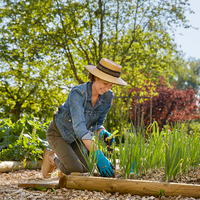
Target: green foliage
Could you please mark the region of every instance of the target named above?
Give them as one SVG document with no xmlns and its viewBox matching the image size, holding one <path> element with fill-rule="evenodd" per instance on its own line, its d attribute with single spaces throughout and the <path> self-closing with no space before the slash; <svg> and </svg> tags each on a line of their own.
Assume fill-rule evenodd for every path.
<svg viewBox="0 0 200 200">
<path fill-rule="evenodd" d="M 192 133 L 188 135 L 184 128 L 186 124 L 183 124 L 177 123 L 174 127 L 172 131 L 169 132 L 169 127 L 166 128 L 166 138 L 165 149 L 166 153 L 165 154 L 165 177 L 166 181 L 169 181 L 179 174 L 181 175 L 184 172 L 188 170 L 197 168 L 199 166 L 200 160 L 200 151 L 198 147 L 200 140 L 200 138 L 196 130 Z"/>
<path fill-rule="evenodd" d="M 92 64 L 96 65 L 102 57 L 110 58 L 123 66 L 122 78 L 127 81 L 130 87 L 136 86 L 141 87 L 145 80 L 154 81 L 160 74 L 165 75 L 173 75 L 181 60 L 177 54 L 176 47 L 169 33 L 175 25 L 189 28 L 185 14 L 190 8 L 186 0 L 178 0 L 175 5 L 173 0 L 166 1 L 158 0 L 145 0 L 141 1 L 131 0 L 127 2 L 121 1 L 102 1 L 99 3 L 93 0 L 79 1 L 33 0 L 17 1 L 3 0 L 0 12 L 1 25 L 0 34 L 0 68 L 1 72 L 0 79 L 0 104 L 2 109 L 0 113 L 0 117 L 5 118 L 13 117 L 16 122 L 24 114 L 33 114 L 41 120 L 50 119 L 58 106 L 66 100 L 66 94 L 73 85 L 87 81 L 87 72 L 84 67 L 88 64 Z M 11 115 L 10 109 L 14 109 L 15 113 Z"/>
<path fill-rule="evenodd" d="M 27 138 L 23 134 L 21 138 L 17 140 L 13 143 L 8 145 L 8 148 L 4 149 L 1 150 L 0 155 L 1 161 L 24 161 L 24 162 L 29 160 L 36 164 L 37 160 L 42 160 L 43 151 L 47 146 L 44 145 L 41 141 L 36 134 L 31 134 L 31 136 Z"/>
<path fill-rule="evenodd" d="M 148 171 L 150 172 L 155 169 L 161 169 L 165 168 L 165 180 L 169 181 L 191 169 L 195 169 L 199 166 L 200 162 L 200 151 L 198 147 L 200 140 L 200 138 L 196 131 L 188 135 L 184 128 L 185 124 L 176 123 L 171 131 L 168 125 L 161 133 L 159 130 L 158 124 L 155 122 L 147 128 L 152 130 L 150 135 L 148 129 L 145 135 L 141 128 L 140 131 L 137 135 L 136 131 L 133 126 L 129 129 L 124 130 L 125 138 L 123 142 L 121 141 L 122 137 L 120 135 L 120 141 L 119 145 L 114 148 L 117 149 L 113 152 L 119 160 L 120 167 L 123 171 L 125 178 L 128 178 L 130 173 L 131 167 L 134 161 L 134 176 L 144 174 Z"/>
<path fill-rule="evenodd" d="M 11 123 L 13 122 L 9 119 L 5 119 L 1 121 L 0 122 L 0 150 L 3 149 L 8 148 L 8 145 L 13 143 L 14 142 L 19 138 L 20 134 L 27 134 L 31 135 L 36 129 L 36 135 L 37 133 L 38 137 L 44 140 L 46 139 L 46 130 L 48 126 L 49 122 L 49 121 L 43 124 L 38 121 L 32 116 L 25 116 L 24 118 L 19 120 L 15 123 Z"/>
<path fill-rule="evenodd" d="M 200 135 L 200 119 L 196 119 L 198 120 L 188 120 L 187 123 L 185 123 L 184 129 L 187 134 L 192 135 L 194 133 L 196 133 L 199 137 Z"/>
<path fill-rule="evenodd" d="M 158 192 L 158 196 L 160 197 L 165 196 L 165 190 L 160 189 Z"/>
<path fill-rule="evenodd" d="M 19 134 L 17 132 L 13 131 L 12 124 L 11 120 L 10 119 L 6 119 L 0 122 L 0 150 L 4 148 L 8 147 L 9 144 L 12 143 L 18 139 L 20 132 L 21 134 L 22 129 L 18 130 L 20 131 Z M 13 134 L 10 133 L 13 132 Z M 15 127 L 14 129 L 16 130 Z"/>
<path fill-rule="evenodd" d="M 8 161 L 9 160 L 20 161 L 25 160 L 23 161 L 29 160 L 33 161 L 35 163 L 37 159 L 42 159 L 43 150 L 48 146 L 48 144 L 46 140 L 46 130 L 48 126 L 48 123 L 46 123 L 42 124 L 33 117 L 31 116 L 25 116 L 23 119 L 19 120 L 15 123 L 12 123 L 10 119 L 5 119 L 0 122 L 0 156 L 0 160 L 4 160 Z"/>
<path fill-rule="evenodd" d="M 95 156 L 93 156 L 94 150 L 93 140 L 91 140 L 91 144 L 89 153 L 88 151 L 82 142 L 83 141 L 77 140 L 75 140 L 78 147 L 87 165 L 86 167 L 83 163 L 81 163 L 85 169 L 86 169 L 90 172 L 90 176 L 92 176 L 94 173 L 94 171 L 96 167 L 96 163 L 97 163 L 95 159 Z M 95 143 L 98 147 L 98 139 L 94 140 L 96 141 Z M 79 161 L 80 163 L 80 160 Z"/>
<path fill-rule="evenodd" d="M 120 168 L 123 168 L 123 170 L 125 174 L 125 178 L 127 179 L 130 173 L 133 162 L 137 162 L 138 161 L 136 157 L 134 155 L 134 150 L 139 147 L 135 144 L 135 140 L 134 137 L 136 136 L 135 131 L 133 133 L 133 131 L 131 132 L 127 131 L 125 135 L 124 143 L 121 143 L 120 141 L 119 148 L 119 158 Z M 121 135 L 121 142 L 122 140 L 122 133 Z M 141 149 L 143 147 L 140 147 L 140 151 Z"/>
<path fill-rule="evenodd" d="M 185 64 L 180 66 L 177 70 L 176 72 L 177 76 L 172 79 L 171 80 L 172 84 L 173 82 L 175 83 L 177 88 L 180 89 L 187 89 L 190 87 L 191 87 L 196 90 L 198 89 L 200 85 L 200 81 L 199 77 L 200 73 L 200 59 L 197 60 L 193 58 L 190 58 Z"/>
</svg>

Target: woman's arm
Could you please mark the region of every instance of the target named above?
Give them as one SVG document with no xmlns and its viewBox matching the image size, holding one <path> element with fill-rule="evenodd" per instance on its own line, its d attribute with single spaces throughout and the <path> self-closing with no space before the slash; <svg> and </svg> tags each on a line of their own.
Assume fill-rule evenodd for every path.
<svg viewBox="0 0 200 200">
<path fill-rule="evenodd" d="M 97 148 L 93 141 L 91 140 L 85 140 L 83 139 L 82 141 L 87 149 L 90 151 L 90 149 L 94 149 L 92 150 L 95 151 L 97 150 Z M 92 145 L 92 146 L 91 147 L 91 145 Z"/>
</svg>

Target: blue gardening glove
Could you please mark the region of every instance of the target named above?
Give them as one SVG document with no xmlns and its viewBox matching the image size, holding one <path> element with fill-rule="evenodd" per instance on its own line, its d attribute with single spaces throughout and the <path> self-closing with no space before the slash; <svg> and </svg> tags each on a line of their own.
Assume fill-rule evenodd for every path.
<svg viewBox="0 0 200 200">
<path fill-rule="evenodd" d="M 133 164 L 132 164 L 130 173 L 133 173 L 134 174 L 135 165 L 133 161 Z"/>
<path fill-rule="evenodd" d="M 102 150 L 97 150 L 93 153 L 93 157 L 94 155 L 97 162 L 97 166 L 100 173 L 103 177 L 113 177 L 113 178 L 115 177 L 113 169 L 115 169 L 111 162 L 105 157 L 101 151 Z"/>
<path fill-rule="evenodd" d="M 107 144 L 105 145 L 112 146 L 113 142 L 114 144 L 115 139 L 114 135 L 111 139 L 110 136 L 111 138 L 111 133 L 110 133 L 104 129 L 100 131 L 100 137 L 104 139 L 104 142 Z"/>
</svg>

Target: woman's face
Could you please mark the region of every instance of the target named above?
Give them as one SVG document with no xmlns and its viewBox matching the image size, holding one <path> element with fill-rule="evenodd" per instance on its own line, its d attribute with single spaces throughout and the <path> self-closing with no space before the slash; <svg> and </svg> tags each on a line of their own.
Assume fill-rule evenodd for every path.
<svg viewBox="0 0 200 200">
<path fill-rule="evenodd" d="M 92 92 L 99 94 L 97 95 L 101 95 L 108 91 L 108 90 L 112 88 L 113 85 L 114 87 L 114 83 L 111 83 L 103 80 L 99 78 L 95 77 L 95 81 L 93 83 L 93 89 L 94 91 Z"/>
</svg>

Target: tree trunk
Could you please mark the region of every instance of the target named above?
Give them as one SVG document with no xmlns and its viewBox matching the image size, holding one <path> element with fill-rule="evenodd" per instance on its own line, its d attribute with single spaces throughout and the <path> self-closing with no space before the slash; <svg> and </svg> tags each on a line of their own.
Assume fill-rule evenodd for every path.
<svg viewBox="0 0 200 200">
<path fill-rule="evenodd" d="M 16 103 L 14 108 L 15 110 L 15 115 L 14 113 L 15 119 L 14 117 L 14 122 L 16 122 L 20 119 L 21 109 L 22 104 L 21 104 L 17 102 Z"/>
</svg>

